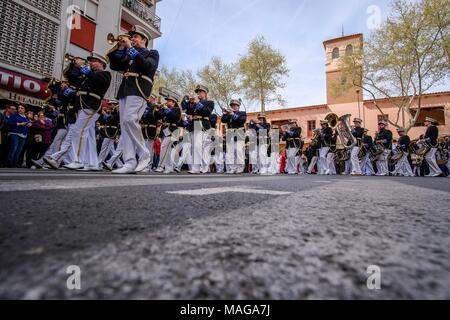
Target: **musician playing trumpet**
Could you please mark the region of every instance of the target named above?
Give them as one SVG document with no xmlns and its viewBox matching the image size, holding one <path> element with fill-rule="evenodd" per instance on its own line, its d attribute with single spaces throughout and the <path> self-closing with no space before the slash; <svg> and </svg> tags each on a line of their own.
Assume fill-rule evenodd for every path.
<svg viewBox="0 0 450 320">
<path fill-rule="evenodd" d="M 386 129 L 387 123 L 385 120 L 380 120 L 378 126 L 379 130 L 375 138 L 375 143 L 382 146 L 384 150 L 376 163 L 377 169 L 377 176 L 389 176 L 388 161 L 388 157 L 391 152 L 393 136 L 390 130 Z"/>
<path fill-rule="evenodd" d="M 408 148 L 411 142 L 410 137 L 406 133 L 404 128 L 398 128 L 397 130 L 399 137 L 398 143 L 397 144 L 397 148 L 396 152 L 402 152 L 402 156 L 395 165 L 395 170 L 391 173 L 394 175 L 410 177 L 414 177 L 414 174 L 408 159 Z"/>
<path fill-rule="evenodd" d="M 351 132 L 355 139 L 356 139 L 357 143 L 351 150 L 351 153 L 350 158 L 352 170 L 351 171 L 351 175 L 358 175 L 358 176 L 362 175 L 362 172 L 358 155 L 361 147 L 362 145 L 362 139 L 364 134 L 364 130 L 362 127 L 362 120 L 359 118 L 355 118 L 353 122 L 354 123 L 354 127 L 353 127 Z"/>
<path fill-rule="evenodd" d="M 244 172 L 245 164 L 245 131 L 244 129 L 247 118 L 246 112 L 240 110 L 241 104 L 239 100 L 232 100 L 230 103 L 230 109 L 226 110 L 227 112 L 222 115 L 221 122 L 227 125 L 226 144 L 226 156 L 225 154 L 226 170 L 227 174 L 240 174 Z"/>
<path fill-rule="evenodd" d="M 426 177 L 437 177 L 443 175 L 442 171 L 439 167 L 436 160 L 436 155 L 438 143 L 438 138 L 439 134 L 437 126 L 436 127 L 437 121 L 434 119 L 427 116 L 424 123 L 427 128 L 424 138 L 424 142 L 430 146 L 430 151 L 425 155 L 425 159 L 429 166 L 430 173 Z"/>
<path fill-rule="evenodd" d="M 142 138 L 141 133 L 141 128 L 139 123 L 143 115 L 150 97 L 152 89 L 154 76 L 157 70 L 159 63 L 159 53 L 155 50 L 148 50 L 147 48 L 151 38 L 149 34 L 143 27 L 136 26 L 128 33 L 131 38 L 125 37 L 120 37 L 120 42 L 118 46 L 108 54 L 111 64 L 111 69 L 123 73 L 123 79 L 118 92 L 118 97 L 120 105 L 121 137 L 123 149 L 123 159 L 125 163 L 123 168 L 113 171 L 116 174 L 127 174 L 144 171 L 148 167 L 151 162 L 151 155 Z M 140 158 L 137 163 L 136 155 Z"/>
</svg>

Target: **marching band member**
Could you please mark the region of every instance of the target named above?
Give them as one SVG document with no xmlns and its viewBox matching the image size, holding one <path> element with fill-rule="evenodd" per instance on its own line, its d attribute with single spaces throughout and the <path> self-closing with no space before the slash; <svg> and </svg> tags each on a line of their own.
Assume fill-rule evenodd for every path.
<svg viewBox="0 0 450 320">
<path fill-rule="evenodd" d="M 313 130 L 314 137 L 310 145 L 307 150 L 307 157 L 311 158 L 310 159 L 309 165 L 308 167 L 307 174 L 312 174 L 312 173 L 316 166 L 318 162 L 319 157 L 319 153 L 321 142 L 320 143 L 321 137 L 321 129 L 317 128 Z"/>
<path fill-rule="evenodd" d="M 245 125 L 247 118 L 246 112 L 240 110 L 241 103 L 237 100 L 231 100 L 230 105 L 231 109 L 222 115 L 221 122 L 227 125 L 226 138 L 226 153 L 225 157 L 226 161 L 226 174 L 240 174 L 244 172 L 245 166 Z"/>
<path fill-rule="evenodd" d="M 289 129 L 283 132 L 283 140 L 286 141 L 286 172 L 290 175 L 298 174 L 298 167 L 296 163 L 296 159 L 300 146 L 301 129 L 302 128 L 298 127 L 297 120 L 294 119 L 289 121 Z"/>
<path fill-rule="evenodd" d="M 53 94 L 51 101 L 56 105 L 57 105 L 60 113 L 58 119 L 60 130 L 63 134 L 62 128 L 66 127 L 66 132 L 60 146 L 57 150 L 52 150 L 53 152 L 45 155 L 42 159 L 44 163 L 57 170 L 61 165 L 62 162 L 68 164 L 72 162 L 75 154 L 71 148 L 71 143 L 74 126 L 77 118 L 77 114 L 78 110 L 74 104 L 75 97 L 72 93 L 73 88 L 78 89 L 69 82 L 65 80 L 61 80 L 60 82 L 56 82 L 49 88 Z M 48 164 L 50 160 L 53 165 Z M 62 126 L 64 122 L 66 126 Z"/>
<path fill-rule="evenodd" d="M 320 138 L 321 146 L 319 152 L 319 158 L 318 162 L 319 172 L 317 172 L 321 175 L 329 175 L 330 173 L 330 169 L 327 162 L 327 156 L 329 152 L 333 133 L 332 129 L 329 126 L 329 124 L 327 120 L 322 120 L 320 121 L 321 127 L 321 140 Z"/>
<path fill-rule="evenodd" d="M 271 125 L 271 132 L 270 136 L 271 144 L 269 145 L 270 151 L 270 164 L 268 172 L 269 175 L 276 175 L 280 173 L 280 152 L 279 148 L 280 136 L 279 126 L 275 125 Z"/>
<path fill-rule="evenodd" d="M 366 150 L 365 154 L 361 161 L 360 165 L 362 172 L 363 175 L 367 176 L 371 176 L 375 175 L 375 172 L 373 166 L 372 161 L 369 150 L 371 149 L 373 145 L 373 141 L 372 137 L 368 134 L 369 129 L 364 129 L 364 134 L 362 140 L 362 146 L 360 146 Z"/>
<path fill-rule="evenodd" d="M 364 130 L 361 126 L 362 122 L 362 120 L 358 118 L 354 118 L 354 127 L 351 132 L 354 138 L 356 139 L 357 143 L 351 150 L 350 159 L 352 167 L 352 170 L 351 175 L 362 175 L 362 172 L 358 155 L 361 147 L 363 135 L 364 135 Z"/>
<path fill-rule="evenodd" d="M 217 134 L 217 126 L 218 118 L 217 114 L 211 114 L 210 118 L 211 128 L 211 133 L 214 133 L 211 138 L 213 144 L 211 149 L 214 154 L 213 159 L 215 169 L 215 173 L 219 173 L 220 174 L 224 173 L 225 169 L 225 159 L 224 146 L 223 148 L 224 142 L 223 137 Z"/>
<path fill-rule="evenodd" d="M 447 178 L 449 178 L 450 176 L 450 135 L 448 135 L 445 137 L 444 152 L 446 152 L 447 158 L 447 165 L 446 163 L 447 169 Z"/>
<path fill-rule="evenodd" d="M 183 134 L 180 134 L 179 144 L 181 149 L 181 155 L 175 163 L 174 170 L 180 174 L 183 165 L 187 163 L 190 167 L 191 159 L 191 150 L 192 146 L 191 141 L 191 136 L 188 130 L 191 126 L 191 122 L 185 112 L 184 113 L 185 109 L 182 109 L 183 113 L 181 114 L 181 118 L 178 124 L 178 129 L 183 130 Z M 179 152 L 178 148 L 176 152 Z M 173 158 L 176 159 L 176 157 Z"/>
<path fill-rule="evenodd" d="M 139 123 L 145 111 L 146 105 L 152 90 L 154 76 L 157 70 L 159 63 L 159 51 L 147 49 L 151 37 L 143 27 L 139 26 L 135 26 L 129 34 L 132 38 L 122 37 L 117 49 L 109 53 L 108 56 L 111 62 L 111 69 L 116 71 L 123 72 L 123 79 L 118 92 L 118 98 L 120 103 L 121 139 L 123 150 L 123 158 L 125 166 L 112 172 L 116 174 L 127 174 L 144 171 L 151 162 L 150 152 L 145 145 L 143 140 Z M 136 153 L 139 157 L 139 163 L 136 159 Z"/>
<path fill-rule="evenodd" d="M 188 172 L 191 174 L 208 173 L 209 171 L 211 152 L 210 148 L 211 142 L 206 131 L 211 130 L 210 116 L 214 108 L 214 102 L 207 99 L 208 89 L 202 85 L 198 85 L 195 91 L 198 96 L 199 101 L 193 105 L 187 105 L 187 114 L 192 116 L 193 123 L 190 131 L 193 132 L 193 137 L 192 141 L 193 145 L 193 160 L 192 169 Z"/>
<path fill-rule="evenodd" d="M 377 134 L 375 139 L 375 143 L 383 146 L 384 150 L 383 155 L 382 153 L 376 163 L 377 169 L 377 176 L 385 176 L 389 175 L 388 162 L 388 157 L 391 152 L 391 149 L 393 137 L 392 132 L 386 128 L 388 122 L 381 120 L 378 125 L 379 130 Z"/>
<path fill-rule="evenodd" d="M 102 167 L 102 164 L 106 161 L 107 157 L 115 151 L 114 145 L 119 135 L 120 125 L 120 119 L 117 100 L 109 100 L 107 109 L 102 111 L 102 113 L 98 120 L 100 133 L 100 136 L 103 140 L 100 151 L 99 156 L 99 167 Z"/>
<path fill-rule="evenodd" d="M 73 57 L 72 60 L 68 66 L 64 71 L 63 73 L 73 90 L 74 89 L 79 88 L 84 81 L 86 77 L 86 76 L 81 70 L 85 65 L 85 60 L 80 57 Z"/>
<path fill-rule="evenodd" d="M 326 159 L 329 170 L 329 175 L 337 175 L 336 165 L 335 163 L 337 147 L 337 140 L 338 136 L 336 131 L 332 136 L 330 144 L 330 149 L 327 155 Z"/>
<path fill-rule="evenodd" d="M 101 109 L 101 102 L 109 87 L 111 82 L 111 73 L 105 70 L 108 62 L 106 58 L 97 53 L 93 52 L 87 59 L 90 64 L 90 69 L 86 66 L 81 68 L 81 72 L 87 76 L 83 82 L 78 92 L 66 87 L 65 91 L 67 96 L 75 96 L 75 104 L 78 111 L 77 119 L 71 130 L 71 149 L 75 153 L 73 162 L 64 166 L 65 168 L 74 170 L 99 171 L 95 134 L 95 124 L 100 115 L 98 113 Z M 60 162 L 52 156 L 50 157 L 45 157 L 44 161 L 52 167 L 58 169 Z M 70 150 L 68 147 L 63 154 L 57 155 L 62 156 Z"/>
<path fill-rule="evenodd" d="M 140 122 L 142 133 L 146 146 L 149 151 L 151 160 L 146 171 L 151 172 L 152 168 L 154 153 L 154 144 L 155 138 L 157 134 L 157 126 L 158 122 L 154 114 L 154 110 L 156 106 L 156 96 L 152 94 Z"/>
<path fill-rule="evenodd" d="M 397 150 L 402 151 L 403 155 L 397 162 L 394 170 L 391 174 L 395 175 L 410 177 L 413 177 L 414 175 L 408 159 L 408 148 L 411 142 L 411 141 L 408 135 L 406 135 L 404 128 L 398 128 L 397 131 L 400 137 L 397 144 Z"/>
<path fill-rule="evenodd" d="M 263 175 L 267 173 L 269 163 L 268 158 L 267 150 L 268 146 L 268 140 L 270 128 L 270 124 L 267 122 L 267 118 L 264 113 L 260 113 L 257 117 L 257 121 L 251 122 L 249 128 L 256 131 L 256 145 L 250 151 L 250 162 L 252 166 L 252 173 L 256 174 L 259 173 Z"/>
<path fill-rule="evenodd" d="M 178 104 L 178 97 L 177 97 L 171 95 L 165 98 L 166 103 L 155 115 L 156 119 L 161 120 L 162 124 L 160 133 L 161 143 L 161 156 L 159 166 L 156 170 L 156 172 L 160 173 L 164 172 L 165 174 L 174 173 L 174 157 L 172 153 L 173 146 L 172 135 L 174 131 L 178 129 L 178 124 L 181 118 L 181 110 Z"/>
<path fill-rule="evenodd" d="M 434 119 L 427 116 L 424 123 L 427 128 L 424 138 L 425 142 L 431 147 L 429 152 L 425 155 L 425 159 L 429 166 L 430 172 L 426 177 L 437 177 L 442 175 L 443 173 L 437 164 L 436 159 L 436 154 L 438 142 L 438 138 L 439 134 L 438 129 L 436 125 L 438 122 Z"/>
</svg>

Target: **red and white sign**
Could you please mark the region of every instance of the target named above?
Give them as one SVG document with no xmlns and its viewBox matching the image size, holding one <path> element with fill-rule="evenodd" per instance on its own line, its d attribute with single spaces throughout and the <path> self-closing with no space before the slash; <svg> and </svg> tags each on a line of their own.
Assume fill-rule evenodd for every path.
<svg viewBox="0 0 450 320">
<path fill-rule="evenodd" d="M 50 94 L 46 90 L 48 85 L 45 81 L 27 76 L 13 71 L 2 68 L 0 68 L 0 88 L 33 97 L 44 100 L 48 98 Z"/>
</svg>

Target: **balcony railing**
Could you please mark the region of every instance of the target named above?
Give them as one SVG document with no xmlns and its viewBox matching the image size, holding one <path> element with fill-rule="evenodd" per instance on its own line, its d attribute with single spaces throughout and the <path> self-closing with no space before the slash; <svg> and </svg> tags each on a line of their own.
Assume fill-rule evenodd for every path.
<svg viewBox="0 0 450 320">
<path fill-rule="evenodd" d="M 160 31 L 161 23 L 161 18 L 154 14 L 150 7 L 146 4 L 141 1 L 137 0 L 123 0 L 123 6 L 124 6 L 132 11 L 136 14 L 142 19 L 147 22 L 159 31 Z"/>
</svg>

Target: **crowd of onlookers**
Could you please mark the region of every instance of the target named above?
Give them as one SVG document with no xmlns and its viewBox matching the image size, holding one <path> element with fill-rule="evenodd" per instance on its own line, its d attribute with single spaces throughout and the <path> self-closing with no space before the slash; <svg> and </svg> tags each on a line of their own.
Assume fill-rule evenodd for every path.
<svg viewBox="0 0 450 320">
<path fill-rule="evenodd" d="M 46 151 L 52 142 L 55 125 L 55 120 L 57 116 L 57 111 L 51 106 L 36 112 L 35 111 L 27 110 L 25 106 L 21 104 L 18 105 L 8 104 L 5 109 L 0 111 L 0 127 L 1 131 L 0 146 L 0 166 L 12 168 L 32 167 L 32 159 L 39 159 Z"/>
<path fill-rule="evenodd" d="M 28 107 L 28 108 L 21 104 L 9 104 L 0 109 L 0 167 L 13 168 L 34 168 L 33 160 L 41 159 L 49 148 L 52 143 L 57 131 L 57 122 L 58 112 L 51 104 L 39 109 Z M 158 139 L 155 143 L 155 153 L 153 162 L 156 168 L 158 163 L 161 143 Z M 101 145 L 101 141 L 99 141 L 99 146 Z"/>
</svg>

